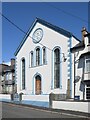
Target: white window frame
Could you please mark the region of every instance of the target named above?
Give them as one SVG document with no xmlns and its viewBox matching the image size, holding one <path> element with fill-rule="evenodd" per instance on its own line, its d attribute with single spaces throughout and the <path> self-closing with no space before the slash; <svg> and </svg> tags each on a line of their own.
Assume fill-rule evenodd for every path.
<svg viewBox="0 0 90 120">
<path fill-rule="evenodd" d="M 45 46 L 42 49 L 43 50 L 43 65 L 45 65 L 46 64 L 46 47 Z M 45 50 L 45 51 L 44 51 Z M 45 53 L 44 52 L 45 52 Z"/>
<path fill-rule="evenodd" d="M 89 59 L 90 62 L 90 58 L 86 59 L 85 58 L 85 73 L 90 73 L 90 67 L 88 71 L 87 69 L 87 63 L 86 63 Z M 90 64 L 90 63 L 89 62 L 89 64 Z M 89 68 L 89 65 L 88 66 Z"/>
<path fill-rule="evenodd" d="M 32 51 L 30 52 L 31 56 L 31 61 L 30 59 L 31 63 L 31 67 L 35 66 L 34 65 L 34 52 Z"/>
<path fill-rule="evenodd" d="M 8 80 L 8 76 L 9 76 L 7 72 L 6 74 L 6 80 Z"/>
</svg>

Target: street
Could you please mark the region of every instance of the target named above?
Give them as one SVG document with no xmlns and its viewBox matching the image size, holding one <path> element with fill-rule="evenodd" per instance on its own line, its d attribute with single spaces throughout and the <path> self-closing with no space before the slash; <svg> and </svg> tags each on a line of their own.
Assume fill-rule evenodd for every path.
<svg viewBox="0 0 90 120">
<path fill-rule="evenodd" d="M 2 118 L 81 118 L 81 116 L 72 115 L 72 114 L 63 113 L 52 111 L 41 109 L 31 107 L 19 105 L 17 105 L 9 103 L 2 103 Z"/>
</svg>

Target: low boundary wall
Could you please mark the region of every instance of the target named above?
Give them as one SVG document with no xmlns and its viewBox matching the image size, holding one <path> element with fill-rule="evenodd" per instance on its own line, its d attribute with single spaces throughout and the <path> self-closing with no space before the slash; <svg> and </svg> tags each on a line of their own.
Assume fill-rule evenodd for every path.
<svg viewBox="0 0 90 120">
<path fill-rule="evenodd" d="M 3 100 L 7 100 L 10 101 L 11 99 L 11 98 L 10 94 L 0 94 L 0 100 L 5 101 Z"/>
<path fill-rule="evenodd" d="M 49 95 L 22 95 L 22 101 L 21 102 L 25 104 L 31 104 L 32 105 L 45 107 L 49 107 Z"/>
<path fill-rule="evenodd" d="M 90 107 L 89 109 L 90 105 L 90 102 L 84 101 L 86 102 L 81 101 L 77 101 L 69 100 L 71 101 L 67 100 L 62 100 L 58 101 L 56 100 L 52 100 L 52 106 L 51 106 L 53 109 L 57 109 L 68 110 L 82 112 L 86 113 L 90 113 Z M 46 107 L 50 107 L 50 101 L 49 95 L 22 95 L 22 98 L 21 103 L 34 105 Z M 11 95 L 4 94 L 0 94 L 0 101 L 11 101 Z"/>
<path fill-rule="evenodd" d="M 89 105 L 90 107 L 90 102 L 85 102 L 71 101 L 52 101 L 52 108 L 57 109 L 69 110 L 73 111 L 77 111 L 81 112 L 90 113 L 90 110 Z"/>
<path fill-rule="evenodd" d="M 47 102 L 45 101 L 49 102 L 49 95 L 22 95 L 22 100 L 26 100 L 35 101 L 40 101 Z"/>
</svg>

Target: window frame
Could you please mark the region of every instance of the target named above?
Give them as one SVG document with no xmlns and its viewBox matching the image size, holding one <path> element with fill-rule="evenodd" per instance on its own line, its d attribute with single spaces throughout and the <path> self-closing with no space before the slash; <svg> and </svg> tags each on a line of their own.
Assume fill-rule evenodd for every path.
<svg viewBox="0 0 90 120">
<path fill-rule="evenodd" d="M 86 87 L 86 99 L 89 100 L 90 100 L 90 87 Z"/>
<path fill-rule="evenodd" d="M 25 88 L 25 76 L 26 76 L 25 72 L 26 74 L 25 69 L 25 58 L 22 58 L 21 62 L 22 62 L 21 66 L 22 78 L 22 90 L 26 89 Z M 23 62 L 24 60 L 24 64 L 23 66 Z M 24 78 L 23 79 L 23 77 L 24 77 Z"/>
<path fill-rule="evenodd" d="M 43 49 L 43 65 L 47 64 L 46 63 L 46 47 L 41 48 Z"/>
<path fill-rule="evenodd" d="M 54 89 L 60 88 L 60 49 L 59 48 L 55 48 L 54 51 Z M 59 49 L 57 50 L 59 50 L 59 57 L 58 55 L 59 59 L 57 57 L 57 52 L 55 56 L 55 50 Z M 58 77 L 57 79 L 57 74 L 59 71 Z M 57 71 L 57 69 L 58 69 L 58 70 Z M 56 80 L 55 81 L 55 79 L 56 79 Z M 55 84 L 55 82 L 56 82 L 56 83 Z"/>
<path fill-rule="evenodd" d="M 88 59 L 85 59 L 85 73 L 90 73 L 90 67 L 88 72 L 87 67 L 88 66 L 86 62 L 89 61 L 90 61 L 90 58 L 86 58 Z M 90 62 L 89 63 L 90 65 Z"/>
<path fill-rule="evenodd" d="M 30 61 L 31 59 L 31 67 L 35 66 L 34 65 L 34 54 L 32 50 L 30 53 L 31 57 Z"/>
<path fill-rule="evenodd" d="M 40 53 L 40 48 L 38 46 L 36 49 L 36 66 L 40 66 L 40 56 L 41 58 Z M 37 50 L 38 50 L 38 51 L 37 52 Z"/>
</svg>

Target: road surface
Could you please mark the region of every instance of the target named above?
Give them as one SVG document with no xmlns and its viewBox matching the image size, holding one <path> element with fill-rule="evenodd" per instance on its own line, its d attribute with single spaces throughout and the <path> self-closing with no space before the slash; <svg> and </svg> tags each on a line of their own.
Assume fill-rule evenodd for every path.
<svg viewBox="0 0 90 120">
<path fill-rule="evenodd" d="M 4 103 L 3 101 L 2 106 L 2 118 L 84 118 L 81 116 L 74 115 L 72 114 L 64 113 L 53 111 L 41 109 L 36 108 L 32 107 L 25 106 L 12 104 L 10 103 Z"/>
</svg>

